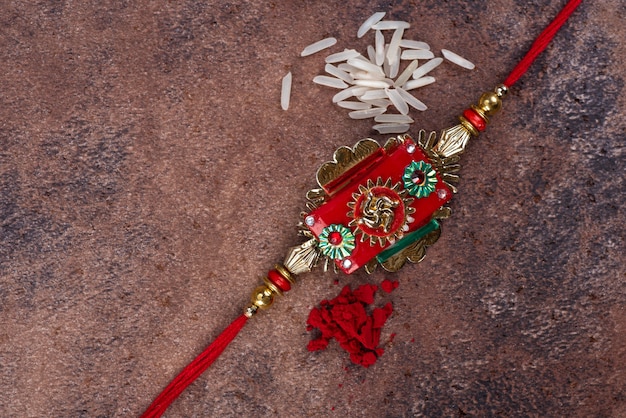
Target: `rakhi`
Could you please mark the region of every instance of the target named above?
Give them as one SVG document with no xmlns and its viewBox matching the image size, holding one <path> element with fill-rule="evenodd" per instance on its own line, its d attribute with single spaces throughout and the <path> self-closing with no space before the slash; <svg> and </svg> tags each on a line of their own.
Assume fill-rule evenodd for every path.
<svg viewBox="0 0 626 418">
<path fill-rule="evenodd" d="M 486 129 L 489 119 L 501 109 L 503 99 L 509 90 L 527 70 L 535 59 L 547 46 L 560 28 L 579 5 L 582 0 L 569 0 L 556 17 L 537 38 L 527 53 L 504 81 L 493 90 L 482 94 L 476 103 L 463 111 L 458 124 L 439 133 L 419 131 L 415 138 L 405 134 L 390 139 L 382 146 L 372 139 L 363 139 L 352 147 L 341 147 L 333 154 L 333 159 L 320 167 L 316 176 L 319 187 L 307 193 L 307 209 L 300 225 L 300 233 L 308 239 L 304 243 L 290 248 L 284 261 L 268 272 L 261 285 L 253 291 L 250 305 L 202 353 L 179 373 L 145 411 L 142 417 L 159 417 L 180 394 L 215 361 L 251 317 L 272 305 L 275 297 L 289 291 L 294 283 L 296 276 L 311 271 L 321 258 L 334 263 L 337 269 L 349 275 L 363 266 L 369 274 L 379 264 L 387 271 L 397 271 L 407 262 L 419 262 L 424 257 L 426 248 L 436 242 L 440 234 L 440 220 L 450 216 L 450 210 L 446 205 L 457 191 L 459 160 L 470 139 Z"/>
</svg>

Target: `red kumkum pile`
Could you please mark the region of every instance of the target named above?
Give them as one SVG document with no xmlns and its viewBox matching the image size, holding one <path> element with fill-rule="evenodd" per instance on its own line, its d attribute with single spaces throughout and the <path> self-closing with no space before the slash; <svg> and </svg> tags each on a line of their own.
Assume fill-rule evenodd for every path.
<svg viewBox="0 0 626 418">
<path fill-rule="evenodd" d="M 317 329 L 322 333 L 319 337 L 310 341 L 307 347 L 309 351 L 316 351 L 326 349 L 331 339 L 337 340 L 341 347 L 349 353 L 351 362 L 367 367 L 373 365 L 384 352 L 383 348 L 379 347 L 381 330 L 394 309 L 390 302 L 381 308 L 376 306 L 369 315 L 366 308 L 373 303 L 378 286 L 370 284 L 365 284 L 352 291 L 349 286 L 345 286 L 337 297 L 331 300 L 322 300 L 319 307 L 312 308 L 307 321 L 307 331 Z M 398 287 L 398 282 L 385 279 L 381 284 L 381 288 L 388 293 Z"/>
</svg>

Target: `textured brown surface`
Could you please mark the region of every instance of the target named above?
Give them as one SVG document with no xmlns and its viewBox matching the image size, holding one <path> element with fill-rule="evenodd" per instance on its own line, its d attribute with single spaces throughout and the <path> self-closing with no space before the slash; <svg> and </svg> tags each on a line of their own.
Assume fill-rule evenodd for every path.
<svg viewBox="0 0 626 418">
<path fill-rule="evenodd" d="M 420 94 L 430 109 L 415 126 L 434 131 L 453 124 L 455 115 L 505 76 L 564 1 L 245 2 L 80 2 L 50 1 L 0 3 L 0 415 L 4 417 L 67 416 L 132 416 L 140 413 L 178 371 L 238 314 L 262 274 L 295 242 L 295 225 L 318 166 L 338 147 L 372 135 L 369 121 L 352 121 L 329 101 L 334 92 L 309 81 L 323 70 L 322 56 L 297 57 L 303 46 L 329 35 L 339 38 L 338 47 L 363 47 L 371 38 L 355 41 L 356 28 L 377 9 L 415 24 L 406 35 L 461 52 L 478 65 L 473 73 L 448 65 L 438 71 L 438 82 Z M 321 353 L 307 353 L 306 316 L 319 299 L 336 296 L 341 285 L 380 281 L 391 275 L 358 273 L 349 277 L 318 273 L 308 275 L 268 313 L 256 316 L 218 362 L 169 409 L 169 416 L 581 416 L 626 417 L 626 300 L 624 238 L 624 96 L 626 8 L 621 0 L 586 1 L 554 43 L 516 87 L 487 133 L 464 154 L 461 186 L 441 238 L 421 264 L 408 266 L 395 276 L 401 288 L 378 301 L 392 300 L 395 310 L 384 330 L 383 340 L 397 334 L 378 363 L 367 370 L 353 365 L 336 345 Z M 279 106 L 280 79 L 289 69 L 295 74 L 291 109 L 284 113 Z"/>
</svg>

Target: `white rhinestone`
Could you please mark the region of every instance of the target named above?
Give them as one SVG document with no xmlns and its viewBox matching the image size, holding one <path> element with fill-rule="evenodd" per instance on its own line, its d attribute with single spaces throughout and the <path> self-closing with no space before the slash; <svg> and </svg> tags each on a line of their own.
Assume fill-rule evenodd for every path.
<svg viewBox="0 0 626 418">
<path fill-rule="evenodd" d="M 438 197 L 443 200 L 447 198 L 448 196 L 448 191 L 445 189 L 439 189 L 437 193 Z"/>
<path fill-rule="evenodd" d="M 315 223 L 315 219 L 314 217 L 309 215 L 305 219 L 305 224 L 310 227 L 314 225 Z"/>
<path fill-rule="evenodd" d="M 413 144 L 408 144 L 407 147 L 407 152 L 410 154 L 414 153 L 416 148 L 417 147 Z"/>
<path fill-rule="evenodd" d="M 342 263 L 343 268 L 345 269 L 349 269 L 351 267 L 352 263 L 349 259 L 344 259 Z"/>
</svg>

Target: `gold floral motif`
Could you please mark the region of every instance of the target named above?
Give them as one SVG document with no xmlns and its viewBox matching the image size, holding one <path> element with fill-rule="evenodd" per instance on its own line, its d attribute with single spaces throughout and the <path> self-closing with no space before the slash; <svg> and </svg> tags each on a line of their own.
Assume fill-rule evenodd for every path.
<svg viewBox="0 0 626 418">
<path fill-rule="evenodd" d="M 320 187 L 323 187 L 331 182 L 368 157 L 372 154 L 380 149 L 380 145 L 373 139 L 367 138 L 360 141 L 353 147 L 342 146 L 335 151 L 332 161 L 324 163 L 317 172 L 317 180 Z"/>
</svg>

